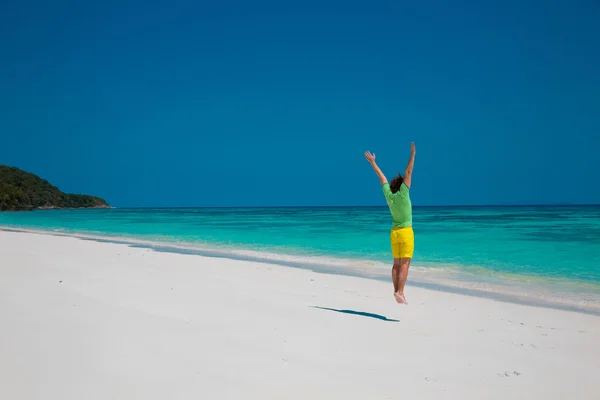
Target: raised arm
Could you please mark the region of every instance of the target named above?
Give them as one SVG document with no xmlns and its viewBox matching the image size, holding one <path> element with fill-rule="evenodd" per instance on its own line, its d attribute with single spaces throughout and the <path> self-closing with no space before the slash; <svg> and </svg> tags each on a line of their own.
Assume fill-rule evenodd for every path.
<svg viewBox="0 0 600 400">
<path fill-rule="evenodd" d="M 380 181 L 381 185 L 383 185 L 387 183 L 387 179 L 379 167 L 377 166 L 375 158 L 376 158 L 375 154 L 371 154 L 369 151 L 365 152 L 365 157 L 369 162 L 373 168 L 377 175 Z"/>
<path fill-rule="evenodd" d="M 403 177 L 403 181 L 409 189 L 411 187 L 412 171 L 413 173 L 414 161 L 416 152 L 416 148 L 414 143 L 411 143 L 410 150 L 411 148 L 411 154 Z"/>
</svg>

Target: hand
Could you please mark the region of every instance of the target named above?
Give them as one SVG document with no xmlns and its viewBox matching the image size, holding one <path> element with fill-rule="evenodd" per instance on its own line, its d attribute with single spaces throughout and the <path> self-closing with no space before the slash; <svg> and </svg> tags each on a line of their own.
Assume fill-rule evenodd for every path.
<svg viewBox="0 0 600 400">
<path fill-rule="evenodd" d="M 375 161 L 376 158 L 375 154 L 372 154 L 368 151 L 367 150 L 364 154 L 368 162 L 372 164 L 376 162 Z"/>
<path fill-rule="evenodd" d="M 415 142 L 411 142 L 410 148 L 411 150 L 411 154 L 414 155 L 416 154 L 416 147 L 414 143 Z"/>
</svg>

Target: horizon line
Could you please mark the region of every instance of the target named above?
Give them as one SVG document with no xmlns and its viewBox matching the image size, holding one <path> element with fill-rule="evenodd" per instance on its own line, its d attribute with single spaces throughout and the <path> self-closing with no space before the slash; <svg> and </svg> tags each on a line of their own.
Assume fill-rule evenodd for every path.
<svg viewBox="0 0 600 400">
<path fill-rule="evenodd" d="M 345 205 L 341 206 L 325 205 L 312 205 L 308 206 L 294 205 L 280 205 L 276 206 L 126 206 L 122 207 L 114 206 L 110 207 L 114 209 L 245 209 L 270 209 L 293 208 L 303 208 L 307 209 L 316 208 L 387 208 L 387 205 Z M 588 203 L 584 203 L 578 204 L 513 204 L 467 205 L 421 205 L 413 206 L 413 208 L 498 208 L 503 207 L 508 208 L 515 207 L 600 207 L 600 204 Z"/>
</svg>

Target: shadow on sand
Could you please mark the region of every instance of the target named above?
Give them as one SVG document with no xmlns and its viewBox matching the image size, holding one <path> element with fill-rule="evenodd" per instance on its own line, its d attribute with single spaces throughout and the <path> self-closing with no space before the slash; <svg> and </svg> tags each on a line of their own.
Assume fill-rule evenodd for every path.
<svg viewBox="0 0 600 400">
<path fill-rule="evenodd" d="M 377 319 L 384 321 L 391 322 L 401 322 L 398 320 L 393 319 L 389 319 L 386 317 L 381 315 L 370 313 L 362 312 L 351 310 L 340 310 L 331 308 L 316 306 L 312 306 L 310 307 L 314 308 L 348 314 L 355 315 L 372 318 Z"/>
</svg>

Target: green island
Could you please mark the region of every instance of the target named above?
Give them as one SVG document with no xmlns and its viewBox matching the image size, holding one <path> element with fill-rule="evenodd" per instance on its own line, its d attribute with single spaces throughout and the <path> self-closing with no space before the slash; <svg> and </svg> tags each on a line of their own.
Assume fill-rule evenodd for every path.
<svg viewBox="0 0 600 400">
<path fill-rule="evenodd" d="M 106 201 L 98 197 L 88 195 L 64 193 L 47 181 L 34 174 L 26 172 L 15 167 L 0 165 L 0 211 L 25 211 L 47 209 L 92 208 L 110 208 Z"/>
</svg>

